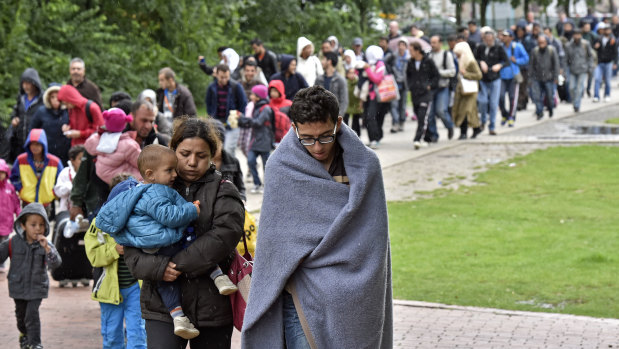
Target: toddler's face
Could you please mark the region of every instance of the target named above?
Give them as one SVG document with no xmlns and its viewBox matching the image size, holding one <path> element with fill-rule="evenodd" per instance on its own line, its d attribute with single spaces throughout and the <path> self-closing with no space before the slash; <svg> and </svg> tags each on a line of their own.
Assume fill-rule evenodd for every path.
<svg viewBox="0 0 619 349">
<path fill-rule="evenodd" d="M 30 243 L 34 242 L 39 240 L 41 236 L 45 237 L 44 236 L 46 228 L 45 225 L 45 221 L 43 217 L 37 214 L 28 215 L 24 222 L 20 224 L 24 230 L 26 240 Z"/>
<path fill-rule="evenodd" d="M 6 172 L 0 172 L 0 182 L 3 182 L 7 177 L 7 176 Z"/>
<path fill-rule="evenodd" d="M 175 180 L 177 176 L 176 168 L 177 166 L 177 160 L 175 156 L 171 155 L 165 155 L 158 167 L 153 171 L 149 178 L 144 179 L 150 183 L 155 183 L 165 185 L 171 187 Z"/>
</svg>

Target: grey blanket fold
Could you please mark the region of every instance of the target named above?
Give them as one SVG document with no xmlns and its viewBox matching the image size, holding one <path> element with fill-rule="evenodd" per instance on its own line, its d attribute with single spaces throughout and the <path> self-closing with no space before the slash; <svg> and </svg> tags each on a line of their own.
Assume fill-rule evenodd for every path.
<svg viewBox="0 0 619 349">
<path fill-rule="evenodd" d="M 319 348 L 391 348 L 393 344 L 393 326 L 391 268 L 387 212 L 381 168 L 376 154 L 365 146 L 351 129 L 343 124 L 337 140 L 342 147 L 345 167 L 351 186 L 335 182 L 319 162 L 312 158 L 298 141 L 294 132 L 289 132 L 267 162 L 264 194 L 249 301 L 245 315 L 242 342 L 243 348 L 284 348 L 282 307 L 281 294 L 287 282 L 293 282 L 312 334 Z"/>
</svg>

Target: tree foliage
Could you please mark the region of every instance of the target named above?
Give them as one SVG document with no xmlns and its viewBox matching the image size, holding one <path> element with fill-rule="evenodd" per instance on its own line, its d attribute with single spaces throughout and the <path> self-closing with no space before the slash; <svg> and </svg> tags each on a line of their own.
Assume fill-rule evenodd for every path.
<svg viewBox="0 0 619 349">
<path fill-rule="evenodd" d="M 216 48 L 220 46 L 234 47 L 240 54 L 251 54 L 250 39 L 260 37 L 268 47 L 278 52 L 296 54 L 296 39 L 303 34 L 319 46 L 320 41 L 334 34 L 347 46 L 355 35 L 370 39 L 378 36 L 370 24 L 377 11 L 389 11 L 404 1 L 370 0 L 305 0 L 282 0 L 275 2 L 268 0 L 231 1 L 173 0 L 2 0 L 0 4 L 0 58 L 4 64 L 0 68 L 3 83 L 0 87 L 0 121 L 6 125 L 8 115 L 18 93 L 20 75 L 27 67 L 34 67 L 39 72 L 44 87 L 53 82 L 65 83 L 69 77 L 68 66 L 72 57 L 82 57 L 86 63 L 87 77 L 99 85 L 105 101 L 115 91 L 126 91 L 135 97 L 144 88 L 157 88 L 157 71 L 167 65 L 173 68 L 181 82 L 189 86 L 198 105 L 203 104 L 207 84 L 212 80 L 197 68 L 197 56 L 204 55 L 210 65 L 218 62 Z"/>
</svg>

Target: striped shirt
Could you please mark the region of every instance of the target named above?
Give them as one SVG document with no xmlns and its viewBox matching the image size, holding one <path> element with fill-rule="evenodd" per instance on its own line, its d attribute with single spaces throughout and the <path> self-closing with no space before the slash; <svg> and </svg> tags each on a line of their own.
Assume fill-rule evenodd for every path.
<svg viewBox="0 0 619 349">
<path fill-rule="evenodd" d="M 138 280 L 133 277 L 128 268 L 124 260 L 124 256 L 120 254 L 118 261 L 118 276 L 119 288 L 123 289 L 132 286 Z"/>
</svg>

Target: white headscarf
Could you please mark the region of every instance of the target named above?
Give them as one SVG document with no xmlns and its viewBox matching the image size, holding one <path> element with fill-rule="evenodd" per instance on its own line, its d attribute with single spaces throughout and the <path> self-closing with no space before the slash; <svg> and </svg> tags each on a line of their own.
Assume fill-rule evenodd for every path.
<svg viewBox="0 0 619 349">
<path fill-rule="evenodd" d="M 366 50 L 366 58 L 369 65 L 374 65 L 378 61 L 383 59 L 384 53 L 383 49 L 378 46 L 374 45 L 370 45 Z"/>
<path fill-rule="evenodd" d="M 222 56 L 226 58 L 219 63 L 224 63 L 228 65 L 231 73 L 235 71 L 239 64 L 240 58 L 238 54 L 235 50 L 231 48 L 227 48 L 222 52 Z"/>
<path fill-rule="evenodd" d="M 457 55 L 461 55 L 458 59 L 459 63 L 458 64 L 460 68 L 460 72 L 464 72 L 470 61 L 475 61 L 475 58 L 468 43 L 466 42 L 461 42 L 456 44 L 453 51 Z"/>
<path fill-rule="evenodd" d="M 351 59 L 351 61 L 350 66 L 344 59 L 344 65 L 346 70 L 347 70 L 354 67 L 357 58 L 356 55 L 353 50 L 349 49 L 348 49 L 344 51 L 344 56 L 346 57 L 350 57 Z"/>
<path fill-rule="evenodd" d="M 333 48 L 337 50 L 339 47 L 339 42 L 337 38 L 338 37 L 331 35 L 333 36 L 329 36 L 327 39 L 329 42 L 334 41 L 335 43 L 335 47 Z"/>
</svg>

